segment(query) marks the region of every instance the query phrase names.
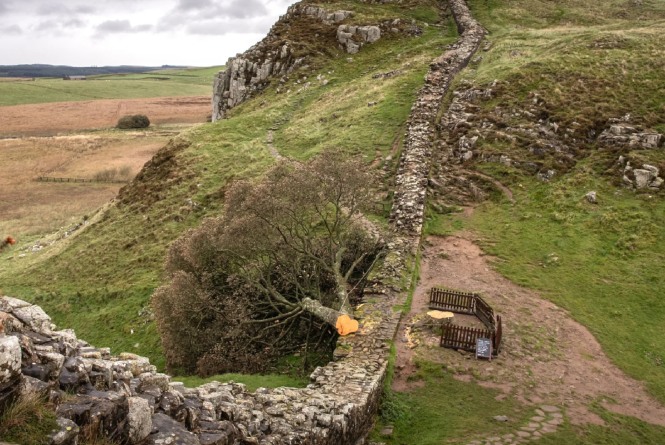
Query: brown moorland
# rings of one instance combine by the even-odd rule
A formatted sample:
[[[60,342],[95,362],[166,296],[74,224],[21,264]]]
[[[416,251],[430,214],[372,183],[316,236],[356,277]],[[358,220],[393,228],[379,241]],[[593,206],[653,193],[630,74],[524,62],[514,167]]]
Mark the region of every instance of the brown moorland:
[[[211,110],[210,96],[191,96],[189,97],[171,97],[132,99],[117,99],[18,105],[0,107],[0,137],[45,136],[49,136],[64,132],[113,127],[119,118],[128,114],[144,114],[148,116],[152,124],[185,123],[199,123],[205,121]]]
[[[116,195],[123,182],[52,183],[36,181],[40,177],[94,180],[102,178],[127,181],[134,177],[142,167],[170,138],[195,123],[204,123],[210,109],[210,99],[206,96],[64,102],[0,107],[0,154],[3,160],[3,167],[0,176],[0,235],[10,235],[22,238],[36,236],[76,224],[85,216],[89,216]],[[150,129],[136,131],[124,131],[112,129],[121,115],[147,114],[151,121]]]

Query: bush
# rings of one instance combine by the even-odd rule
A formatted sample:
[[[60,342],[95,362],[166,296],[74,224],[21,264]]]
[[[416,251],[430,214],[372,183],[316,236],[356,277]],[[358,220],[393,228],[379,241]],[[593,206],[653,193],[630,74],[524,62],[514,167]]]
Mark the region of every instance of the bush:
[[[124,116],[119,119],[116,127],[120,129],[125,129],[146,128],[150,126],[150,122],[148,117],[144,115],[139,114],[135,115],[128,115]]]

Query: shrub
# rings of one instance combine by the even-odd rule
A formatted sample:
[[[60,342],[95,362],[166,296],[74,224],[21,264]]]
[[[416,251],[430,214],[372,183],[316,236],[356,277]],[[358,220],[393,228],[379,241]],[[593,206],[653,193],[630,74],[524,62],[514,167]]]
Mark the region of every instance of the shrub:
[[[119,119],[116,127],[120,129],[125,129],[146,128],[150,126],[150,122],[147,116],[139,114],[135,115],[125,115]]]
[[[53,429],[57,428],[56,417],[53,406],[36,394],[27,394],[20,397],[0,414],[0,440],[5,440],[25,445],[37,445],[45,443],[45,438]]]
[[[93,176],[93,180],[100,182],[107,182],[115,180],[118,173],[117,169],[113,168],[109,168],[111,169],[105,169],[94,174]]]

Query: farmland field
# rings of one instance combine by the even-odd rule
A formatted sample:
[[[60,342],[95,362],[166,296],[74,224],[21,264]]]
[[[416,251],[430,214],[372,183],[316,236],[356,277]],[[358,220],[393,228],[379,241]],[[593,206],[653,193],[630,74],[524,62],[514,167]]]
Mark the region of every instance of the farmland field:
[[[166,70],[139,74],[94,76],[82,81],[69,81],[58,78],[16,79],[4,79],[0,84],[0,106],[71,101],[84,101],[108,99],[127,99],[184,96],[198,96],[210,94],[214,76],[221,67],[213,67],[182,70]]]
[[[20,105],[0,107],[0,137],[48,136],[64,132],[114,127],[121,116],[128,114],[146,114],[153,124],[205,122],[211,108],[209,96],[180,97],[151,98],[143,99],[123,99],[49,103]]]
[[[33,81],[5,79],[0,85],[0,117],[0,154],[3,159],[3,172],[0,176],[0,234],[18,237],[19,241],[36,240],[48,233],[76,225],[114,197],[122,186],[139,172],[143,165],[172,137],[195,124],[205,122],[210,112],[210,95],[212,76],[219,68],[172,70],[155,73],[103,76],[84,81],[65,81],[58,79],[40,79]],[[152,122],[149,129],[123,132],[113,128],[120,117],[127,114],[146,114]],[[76,183],[37,182],[37,177],[90,179],[96,182]],[[92,96],[106,99],[91,100]]]

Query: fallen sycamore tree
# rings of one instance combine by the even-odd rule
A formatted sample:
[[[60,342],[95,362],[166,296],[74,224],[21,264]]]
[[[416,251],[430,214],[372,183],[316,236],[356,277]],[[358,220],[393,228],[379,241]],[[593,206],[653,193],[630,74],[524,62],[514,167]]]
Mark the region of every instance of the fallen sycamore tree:
[[[338,334],[344,335],[357,329],[357,321],[353,320],[352,295],[362,288],[365,278],[381,253],[381,240],[368,229],[368,223],[362,216],[363,205],[370,201],[372,178],[361,162],[326,153],[308,163],[283,162],[274,167],[258,182],[238,181],[226,191],[223,216],[205,221],[199,228],[189,231],[172,245],[165,261],[169,282],[157,290],[153,297],[153,304],[168,363],[171,368],[205,375],[223,372],[256,372],[262,370],[275,359],[294,352],[331,350]]]

